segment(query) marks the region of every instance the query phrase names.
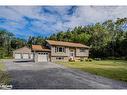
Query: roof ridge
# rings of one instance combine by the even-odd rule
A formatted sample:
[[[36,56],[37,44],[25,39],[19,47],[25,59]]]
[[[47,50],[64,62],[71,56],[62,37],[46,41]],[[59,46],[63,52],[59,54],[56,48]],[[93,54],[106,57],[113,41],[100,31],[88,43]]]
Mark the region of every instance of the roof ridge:
[[[90,47],[81,43],[70,42],[62,41],[49,40],[46,40],[49,44],[54,45],[61,45],[68,46],[72,46],[73,44],[73,47],[83,47],[89,48]],[[67,44],[68,44],[69,45],[67,45]],[[81,46],[79,46],[79,45],[80,45]]]
[[[62,42],[70,42],[68,41],[61,41],[57,40],[59,41],[53,40],[45,40],[47,41],[51,41]],[[74,43],[76,42],[72,42],[70,43]]]

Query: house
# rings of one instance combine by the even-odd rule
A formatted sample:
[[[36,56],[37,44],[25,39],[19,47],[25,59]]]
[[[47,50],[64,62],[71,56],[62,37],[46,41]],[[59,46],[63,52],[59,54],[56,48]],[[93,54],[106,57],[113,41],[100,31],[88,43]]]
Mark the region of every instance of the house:
[[[32,58],[33,58],[33,61],[38,62],[42,62],[53,61],[51,62],[60,61],[68,61],[70,59],[74,59],[76,60],[88,58],[89,54],[89,48],[91,47],[78,43],[66,42],[60,41],[46,40],[46,44],[45,46],[37,45],[32,45],[31,50],[24,50],[24,52],[22,52],[23,48],[22,48],[18,50],[14,51],[14,56],[18,56],[19,57],[14,57],[15,59],[17,58],[24,58],[22,59],[26,58],[26,57],[22,57],[27,55],[25,55],[23,54],[28,54],[27,57],[31,59]],[[15,51],[20,51],[21,53],[21,54],[18,52]],[[29,57],[31,56],[29,55],[33,55],[33,57]],[[26,51],[28,52],[25,52]],[[19,56],[20,54],[20,57]]]

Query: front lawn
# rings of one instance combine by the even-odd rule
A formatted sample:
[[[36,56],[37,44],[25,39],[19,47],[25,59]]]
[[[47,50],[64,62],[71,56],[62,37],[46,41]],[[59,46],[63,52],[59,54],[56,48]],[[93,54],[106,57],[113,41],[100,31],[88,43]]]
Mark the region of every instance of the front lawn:
[[[102,61],[98,61],[86,62],[87,61],[79,62],[60,62],[57,64],[62,64],[68,67],[82,70],[83,71],[90,72],[90,73],[106,77],[118,80],[126,81],[127,83],[127,61],[119,60],[100,60]]]
[[[9,76],[5,70],[5,66],[1,60],[0,62],[0,86],[2,84],[6,85],[4,84],[9,84],[10,83],[10,79]]]

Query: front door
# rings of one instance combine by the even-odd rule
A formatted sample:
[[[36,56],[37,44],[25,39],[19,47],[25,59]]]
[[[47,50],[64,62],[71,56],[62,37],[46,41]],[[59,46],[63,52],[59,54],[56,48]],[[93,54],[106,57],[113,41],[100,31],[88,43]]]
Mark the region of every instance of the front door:
[[[74,49],[70,49],[70,58],[74,59],[75,55],[75,50]]]

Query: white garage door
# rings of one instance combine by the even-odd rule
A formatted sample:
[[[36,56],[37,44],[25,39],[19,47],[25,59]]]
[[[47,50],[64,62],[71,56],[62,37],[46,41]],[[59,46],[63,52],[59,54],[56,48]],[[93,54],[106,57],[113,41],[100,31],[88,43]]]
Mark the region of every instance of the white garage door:
[[[22,54],[23,59],[29,59],[29,55],[27,54]]]
[[[48,61],[48,57],[47,53],[39,53],[38,56],[38,62],[47,62]]]
[[[15,59],[21,59],[21,54],[15,54]]]

